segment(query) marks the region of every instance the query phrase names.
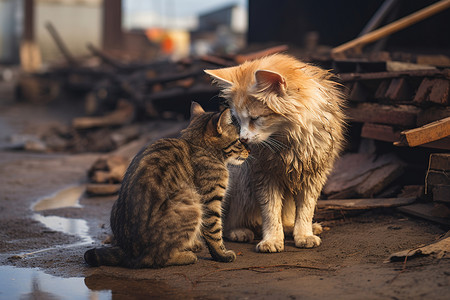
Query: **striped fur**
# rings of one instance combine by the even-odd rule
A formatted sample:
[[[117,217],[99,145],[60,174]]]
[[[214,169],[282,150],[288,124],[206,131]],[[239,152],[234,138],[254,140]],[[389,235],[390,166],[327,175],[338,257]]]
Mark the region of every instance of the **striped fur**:
[[[199,104],[193,103],[191,110],[191,122],[178,139],[163,139],[145,148],[133,159],[125,175],[118,199],[113,206],[110,219],[116,245],[112,247],[107,247],[92,249],[85,253],[85,261],[92,266],[107,265],[117,265],[131,268],[162,267],[172,265],[181,265],[195,263],[197,258],[193,252],[199,245],[199,237],[203,238],[214,260],[225,262],[233,262],[236,256],[234,252],[226,249],[223,243],[221,218],[222,204],[228,184],[228,164],[241,164],[249,154],[245,147],[239,140],[238,128],[231,120],[231,115],[228,109],[221,113],[205,113]]]

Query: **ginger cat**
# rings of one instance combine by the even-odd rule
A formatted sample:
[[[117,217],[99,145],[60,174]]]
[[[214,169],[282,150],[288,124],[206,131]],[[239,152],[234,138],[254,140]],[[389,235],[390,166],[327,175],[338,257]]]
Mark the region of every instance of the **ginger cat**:
[[[276,54],[260,59],[246,62],[239,66],[213,70],[205,70],[221,88],[222,95],[227,101],[234,117],[240,125],[240,137],[242,141],[249,143],[253,159],[239,169],[231,170],[230,184],[226,198],[224,222],[224,232],[226,237],[234,241],[248,242],[254,239],[254,231],[262,226],[262,241],[256,245],[257,252],[279,252],[284,250],[284,232],[292,232],[296,246],[302,248],[311,248],[321,245],[321,240],[316,234],[321,233],[321,225],[312,223],[318,197],[335,160],[343,146],[345,121],[342,109],[344,100],[337,83],[332,80],[332,74],[317,67],[303,63],[290,56],[283,54]]]

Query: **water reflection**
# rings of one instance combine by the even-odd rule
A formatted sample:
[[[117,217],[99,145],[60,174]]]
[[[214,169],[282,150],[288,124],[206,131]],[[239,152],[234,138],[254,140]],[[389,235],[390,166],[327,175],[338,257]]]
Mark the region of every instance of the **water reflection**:
[[[32,211],[40,211],[60,208],[71,207],[82,207],[79,203],[80,198],[84,193],[87,188],[83,185],[78,185],[76,186],[72,186],[61,190],[49,196],[44,197],[38,200],[32,207]]]
[[[133,279],[128,279],[112,277],[104,275],[94,275],[85,278],[85,283],[88,288],[93,291],[100,291],[109,290],[111,293],[112,299],[191,299],[195,298],[193,292],[188,293],[184,291],[172,288],[165,282],[157,280],[143,279],[139,280]]]
[[[81,237],[84,243],[91,243],[93,242],[92,238],[88,235],[89,229],[86,221],[81,219],[75,219],[65,218],[57,216],[44,216],[40,214],[34,214],[32,218],[40,222],[50,229],[56,231],[62,232],[66,234],[73,235]]]
[[[37,269],[27,269],[17,268],[10,266],[0,266],[0,299],[100,299],[111,299],[111,291],[91,291],[84,283],[84,278],[62,278],[49,275]]]

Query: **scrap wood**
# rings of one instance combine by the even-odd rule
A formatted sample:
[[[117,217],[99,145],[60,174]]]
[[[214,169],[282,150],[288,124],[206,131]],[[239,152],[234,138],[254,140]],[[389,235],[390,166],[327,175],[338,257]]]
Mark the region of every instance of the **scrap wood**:
[[[449,117],[430,123],[418,128],[408,130],[401,132],[401,136],[400,141],[394,143],[394,145],[399,146],[406,146],[413,147],[421,145],[442,139],[450,136],[450,117]]]
[[[346,109],[346,112],[350,120],[354,122],[386,124],[393,125],[398,125],[407,127],[416,125],[416,120],[420,109],[416,107],[408,105],[397,105],[399,106],[386,105],[375,103],[358,103],[357,105]]]
[[[361,48],[365,45],[369,43],[373,42],[412,25],[431,16],[449,8],[450,8],[450,0],[442,0],[435,3],[416,12],[391,23],[376,30],[370,32],[351,41],[350,41],[332,49],[332,54],[335,55],[349,50],[354,49],[360,52]]]
[[[421,83],[414,97],[413,101],[419,104],[426,102],[433,102],[439,104],[445,105],[449,103],[450,85],[450,80],[441,78],[424,78]]]
[[[410,204],[416,201],[417,197],[410,197],[408,198],[378,198],[356,199],[344,199],[322,200],[318,200],[317,207],[320,209],[347,210],[364,210],[380,208],[398,207]]]
[[[394,262],[395,261],[403,261],[407,258],[411,258],[415,257],[432,255],[439,259],[443,258],[446,254],[450,253],[450,230],[443,238],[436,242],[431,244],[414,249],[406,250],[394,253],[389,256],[388,261]]]
[[[364,123],[362,128],[361,131],[361,137],[366,138],[383,141],[390,142],[394,142],[399,140],[400,136],[400,132],[396,131],[393,126],[381,124],[368,123]]]
[[[399,207],[396,209],[402,212],[428,220],[448,226],[450,226],[450,218],[445,218],[439,217],[434,215],[433,210],[434,212],[434,204],[432,203],[417,203],[413,204]]]
[[[101,127],[122,125],[130,123],[134,117],[134,106],[126,101],[120,101],[116,110],[110,113],[103,116],[95,117],[82,117],[74,118],[72,122],[72,126],[76,129],[84,129],[96,127]]]
[[[437,69],[428,69],[426,70],[420,70],[398,71],[381,72],[363,73],[343,73],[339,75],[340,80],[344,82],[354,81],[369,80],[378,80],[398,78],[402,77],[406,78],[411,77],[417,78],[418,77],[428,77],[449,78],[450,74],[449,70],[445,69],[441,71]]]
[[[69,65],[73,66],[77,64],[77,62],[73,56],[68,49],[66,45],[60,36],[56,29],[51,22],[47,22],[45,26],[59,49]]]
[[[364,197],[371,197],[380,191],[394,180],[400,176],[403,171],[403,163],[394,154],[389,154],[378,156],[372,154],[362,153],[347,153],[339,158],[334,167],[323,189],[324,194],[330,199],[335,198],[337,194],[340,198],[344,197],[346,198],[355,196]]]

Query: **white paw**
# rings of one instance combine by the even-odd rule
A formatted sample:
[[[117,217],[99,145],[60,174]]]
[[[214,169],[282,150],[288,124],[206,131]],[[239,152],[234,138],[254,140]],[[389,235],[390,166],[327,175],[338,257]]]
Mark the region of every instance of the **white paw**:
[[[284,240],[282,239],[280,240],[263,240],[259,243],[257,244],[256,249],[257,252],[267,253],[271,253],[280,252],[284,250]]]
[[[296,247],[301,248],[311,248],[319,246],[321,244],[321,240],[318,236],[314,235],[308,235],[310,236],[306,236],[294,237],[295,245]]]
[[[231,231],[227,236],[229,240],[236,242],[252,242],[254,238],[254,234],[250,229],[244,228],[239,228]]]

